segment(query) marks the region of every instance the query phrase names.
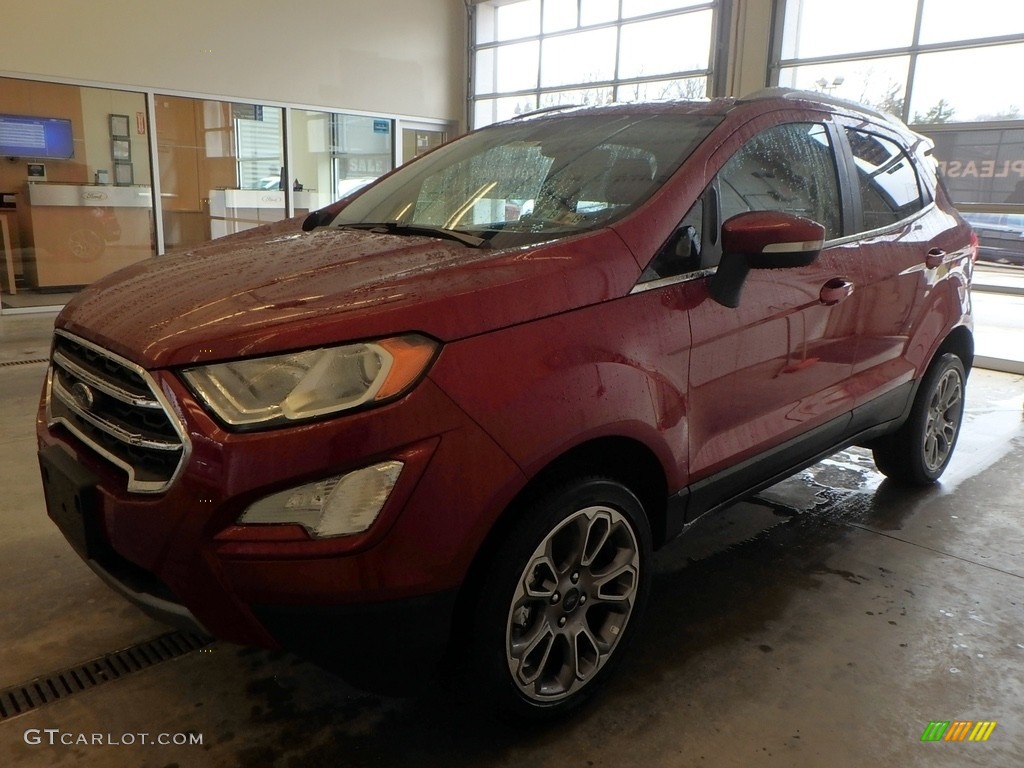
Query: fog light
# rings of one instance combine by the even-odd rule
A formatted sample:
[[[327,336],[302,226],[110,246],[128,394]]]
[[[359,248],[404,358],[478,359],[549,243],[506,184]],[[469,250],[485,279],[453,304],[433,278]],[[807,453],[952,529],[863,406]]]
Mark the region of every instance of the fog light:
[[[315,538],[356,534],[367,530],[375,521],[396,483],[403,468],[403,462],[389,461],[345,474],[294,488],[265,497],[248,507],[238,520],[241,525],[264,524],[300,524]]]

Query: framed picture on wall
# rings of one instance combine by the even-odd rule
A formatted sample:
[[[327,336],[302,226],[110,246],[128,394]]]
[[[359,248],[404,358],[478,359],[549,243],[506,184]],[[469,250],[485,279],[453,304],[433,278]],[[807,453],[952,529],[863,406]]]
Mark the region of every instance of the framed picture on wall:
[[[27,173],[27,178],[29,182],[47,182],[46,166],[42,163],[27,163],[26,167]]]
[[[131,144],[128,138],[115,137],[111,139],[111,156],[114,161],[130,161],[131,157]]]
[[[130,186],[134,183],[133,174],[133,164],[129,162],[114,161],[114,184],[118,186]]]
[[[110,135],[113,137],[129,137],[129,117],[126,115],[109,114],[110,128]]]

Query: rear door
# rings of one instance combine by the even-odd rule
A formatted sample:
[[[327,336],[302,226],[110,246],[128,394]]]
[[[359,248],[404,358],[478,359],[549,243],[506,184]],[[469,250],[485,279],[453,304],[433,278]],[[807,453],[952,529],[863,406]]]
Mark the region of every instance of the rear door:
[[[859,309],[855,322],[858,350],[849,386],[858,406],[875,401],[876,407],[893,412],[873,414],[873,420],[897,417],[907,399],[898,393],[909,393],[912,379],[930,351],[920,341],[935,338],[949,319],[934,313],[936,283],[946,276],[963,238],[957,233],[958,222],[932,203],[933,192],[912,156],[914,151],[894,132],[881,125],[840,118],[840,145],[847,146],[856,238],[846,246],[848,275],[856,285]],[[886,401],[877,399],[889,393],[895,396]]]

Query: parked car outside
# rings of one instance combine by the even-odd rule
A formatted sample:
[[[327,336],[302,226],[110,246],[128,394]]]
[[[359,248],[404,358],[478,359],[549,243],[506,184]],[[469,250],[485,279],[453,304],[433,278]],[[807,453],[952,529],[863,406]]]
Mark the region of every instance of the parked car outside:
[[[973,358],[970,284],[977,242],[937,181],[929,142],[883,114],[812,94],[774,89],[748,98],[558,110],[493,125],[457,139],[311,216],[229,236],[184,254],[133,265],[80,292],[60,314],[38,417],[40,460],[48,512],[76,550],[105,581],[150,614],[234,642],[294,650],[372,691],[401,692],[441,679],[498,712],[527,717],[552,717],[574,710],[605,682],[636,632],[652,585],[652,553],[700,518],[850,445],[870,445],[880,470],[896,481],[923,485],[937,481],[952,456],[963,418],[964,389]]]
[[[964,212],[963,217],[971,225],[979,240],[978,260],[1003,264],[1024,265],[1024,214],[973,212]]]

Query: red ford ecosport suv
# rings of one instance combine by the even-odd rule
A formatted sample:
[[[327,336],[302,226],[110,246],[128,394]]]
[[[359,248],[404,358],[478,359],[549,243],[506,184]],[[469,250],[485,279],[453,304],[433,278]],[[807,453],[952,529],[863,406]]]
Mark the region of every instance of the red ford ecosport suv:
[[[938,183],[928,141],[883,114],[805,93],[771,90],[749,98],[547,111],[477,130],[399,169],[358,193],[310,216],[226,237],[197,250],[128,267],[81,292],[60,315],[38,418],[39,454],[49,514],[82,557],[109,584],[156,617],[196,626],[228,641],[292,649],[370,689],[390,691],[442,672],[501,710],[528,715],[558,714],[576,707],[606,676],[636,627],[652,581],[651,552],[701,517],[851,444],[871,446],[881,472],[912,484],[935,482],[954,451],[973,350],[969,285],[977,243]]]

